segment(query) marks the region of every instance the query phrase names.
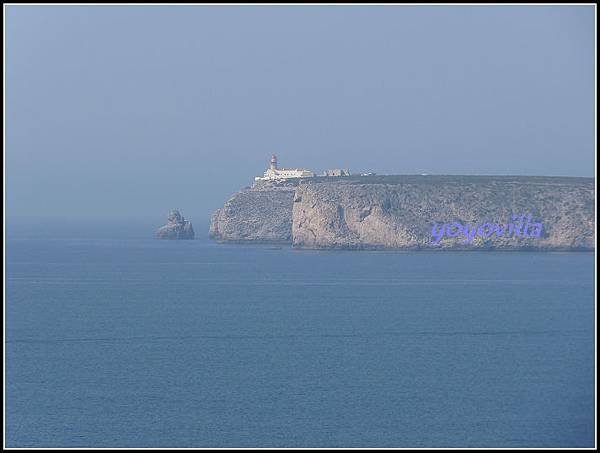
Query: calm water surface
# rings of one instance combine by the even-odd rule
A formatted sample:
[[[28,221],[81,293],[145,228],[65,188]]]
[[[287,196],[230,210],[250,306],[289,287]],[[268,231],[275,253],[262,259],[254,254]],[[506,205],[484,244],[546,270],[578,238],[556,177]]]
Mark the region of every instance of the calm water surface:
[[[6,444],[10,447],[313,447],[594,446],[594,255],[589,253],[412,253],[299,251],[287,247],[219,245],[206,240],[167,242],[141,238],[59,238],[7,237],[6,278]]]

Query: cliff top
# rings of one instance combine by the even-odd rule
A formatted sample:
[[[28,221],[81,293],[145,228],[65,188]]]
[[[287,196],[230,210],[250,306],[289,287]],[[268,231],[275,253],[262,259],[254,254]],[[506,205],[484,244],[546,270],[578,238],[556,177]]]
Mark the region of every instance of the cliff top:
[[[594,177],[546,176],[491,175],[378,175],[360,176],[355,175],[346,177],[324,176],[319,176],[308,178],[298,178],[275,182],[271,181],[259,181],[252,187],[257,189],[270,188],[290,188],[303,184],[328,183],[353,184],[423,184],[456,183],[464,184],[497,182],[506,183],[521,183],[551,185],[556,184],[594,184]]]

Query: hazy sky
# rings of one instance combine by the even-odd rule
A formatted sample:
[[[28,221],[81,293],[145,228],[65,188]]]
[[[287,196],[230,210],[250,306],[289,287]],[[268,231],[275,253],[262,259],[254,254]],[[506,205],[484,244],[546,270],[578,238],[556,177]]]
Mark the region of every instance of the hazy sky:
[[[130,7],[10,6],[5,10],[6,216],[101,217],[129,218],[166,215],[169,209],[176,206],[189,218],[206,218],[232,194],[266,169],[271,153],[278,153],[281,166],[306,167],[318,173],[329,167],[383,173],[594,175],[595,93],[594,85],[595,23],[593,6],[559,7],[414,7],[268,7],[146,6]]]

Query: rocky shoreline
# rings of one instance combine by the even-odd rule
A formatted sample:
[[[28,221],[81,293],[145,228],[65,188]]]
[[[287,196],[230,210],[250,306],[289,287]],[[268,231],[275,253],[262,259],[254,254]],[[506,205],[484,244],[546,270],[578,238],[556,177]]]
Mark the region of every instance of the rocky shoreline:
[[[212,217],[209,234],[215,240],[238,243],[287,243],[299,248],[370,250],[490,250],[581,251],[595,250],[595,200],[594,178],[516,176],[498,176],[392,175],[352,177],[321,177],[275,182],[261,182],[235,193]],[[436,224],[454,228],[447,230],[454,234],[459,225],[477,227],[487,222],[502,227],[496,234],[474,236],[470,242],[461,234],[446,236],[436,244],[432,244],[432,227]],[[543,226],[538,237],[518,235],[518,215],[529,215]]]

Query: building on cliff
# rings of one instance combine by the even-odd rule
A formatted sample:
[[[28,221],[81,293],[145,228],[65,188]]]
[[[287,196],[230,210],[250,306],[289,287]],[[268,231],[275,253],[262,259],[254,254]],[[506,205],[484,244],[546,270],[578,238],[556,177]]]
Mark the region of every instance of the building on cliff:
[[[348,169],[332,169],[328,170],[324,170],[323,176],[329,177],[331,176],[335,177],[350,176],[350,173]]]
[[[265,171],[262,177],[259,176],[255,177],[255,181],[268,180],[278,180],[292,178],[296,178],[313,177],[316,175],[312,171],[304,169],[292,169],[278,168],[277,155],[272,155],[271,161],[270,168]]]

